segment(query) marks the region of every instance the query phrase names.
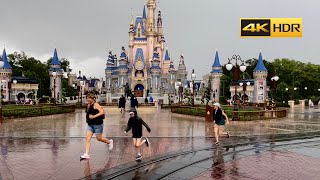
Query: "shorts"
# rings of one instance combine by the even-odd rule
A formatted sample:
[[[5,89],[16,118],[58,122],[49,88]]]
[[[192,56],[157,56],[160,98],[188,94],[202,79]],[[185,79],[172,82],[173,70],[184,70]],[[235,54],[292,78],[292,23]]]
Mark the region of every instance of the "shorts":
[[[103,124],[99,125],[89,125],[87,126],[87,130],[93,133],[98,134],[102,134],[103,130]]]

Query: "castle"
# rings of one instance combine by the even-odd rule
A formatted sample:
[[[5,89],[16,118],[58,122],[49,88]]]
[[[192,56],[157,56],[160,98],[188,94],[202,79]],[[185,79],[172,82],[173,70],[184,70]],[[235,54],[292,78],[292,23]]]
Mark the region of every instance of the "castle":
[[[183,55],[180,56],[179,68],[175,69],[167,48],[165,48],[165,39],[163,31],[163,26],[162,22],[161,11],[158,11],[158,17],[156,22],[155,20],[156,0],[148,0],[147,4],[144,7],[142,16],[137,16],[133,22],[133,16],[129,28],[129,39],[128,50],[126,51],[125,47],[121,47],[121,52],[119,60],[116,55],[109,51],[105,72],[106,79],[107,101],[111,101],[111,97],[118,97],[125,92],[125,87],[130,88],[136,97],[145,97],[149,95],[156,97],[163,97],[164,94],[169,93],[175,93],[175,82],[182,82],[182,84],[186,84],[187,73]],[[148,13],[145,11],[147,6]]]

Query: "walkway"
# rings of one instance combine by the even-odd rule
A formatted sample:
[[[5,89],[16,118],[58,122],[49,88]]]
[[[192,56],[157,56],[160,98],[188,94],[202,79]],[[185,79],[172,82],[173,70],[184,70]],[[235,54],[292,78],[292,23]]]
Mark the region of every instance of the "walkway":
[[[115,140],[115,147],[112,151],[108,151],[104,144],[98,142],[93,140],[90,161],[79,161],[79,156],[83,153],[85,132],[86,127],[84,110],[77,110],[75,114],[49,116],[25,119],[8,120],[4,123],[0,125],[0,145],[1,151],[0,162],[0,176],[3,179],[79,179],[100,172],[105,172],[114,168],[118,170],[123,166],[127,166],[132,165],[135,154],[132,144],[131,136],[123,134],[129,116],[126,114],[121,114],[117,108],[105,108],[108,114],[104,127],[104,136],[111,137]],[[167,110],[157,110],[153,108],[139,108],[138,112],[143,119],[148,123],[152,130],[150,135],[146,131],[143,133],[149,137],[152,145],[151,148],[144,147],[143,156],[145,160],[187,150],[208,147],[212,148],[213,134],[212,124],[199,119],[195,120],[186,118],[182,118],[176,115],[172,114]],[[319,110],[307,110],[295,109],[286,119],[254,122],[233,122],[227,127],[233,137],[220,147],[228,146],[233,147],[238,143],[266,142],[271,138],[294,138],[307,135],[316,135],[320,134],[320,114]]]

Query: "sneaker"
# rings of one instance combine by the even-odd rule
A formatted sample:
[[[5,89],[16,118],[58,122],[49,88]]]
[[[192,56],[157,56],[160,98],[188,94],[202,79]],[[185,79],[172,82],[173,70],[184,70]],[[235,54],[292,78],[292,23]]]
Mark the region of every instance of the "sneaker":
[[[114,140],[110,139],[110,143],[108,144],[109,148],[109,150],[112,150],[113,148],[113,141]]]
[[[82,155],[79,157],[82,159],[90,159],[90,156],[86,153]]]
[[[137,155],[135,160],[138,161],[142,159],[142,156],[139,154]]]
[[[150,145],[150,142],[146,136],[145,138],[146,142],[145,142],[147,147],[151,146]]]

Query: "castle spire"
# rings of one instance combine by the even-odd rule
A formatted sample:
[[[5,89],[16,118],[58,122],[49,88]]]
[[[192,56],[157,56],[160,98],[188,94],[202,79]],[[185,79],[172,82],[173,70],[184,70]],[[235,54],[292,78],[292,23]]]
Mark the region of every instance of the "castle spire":
[[[12,68],[8,61],[6,53],[6,51],[4,48],[2,56],[3,66],[2,68],[5,69],[12,69]]]
[[[170,61],[171,59],[169,55],[168,49],[166,49],[165,56],[165,61]]]
[[[222,73],[222,70],[219,58],[218,51],[216,51],[215,56],[214,62],[212,66],[212,70],[211,73]]]
[[[267,70],[263,62],[263,60],[261,50],[260,51],[258,61],[256,66],[254,70],[255,71],[267,71]]]
[[[146,19],[147,19],[146,10],[146,5],[144,5],[143,12],[143,17],[141,18]]]
[[[58,54],[56,49],[55,47],[53,59],[52,60],[51,65],[61,65],[60,61],[58,57]]]

